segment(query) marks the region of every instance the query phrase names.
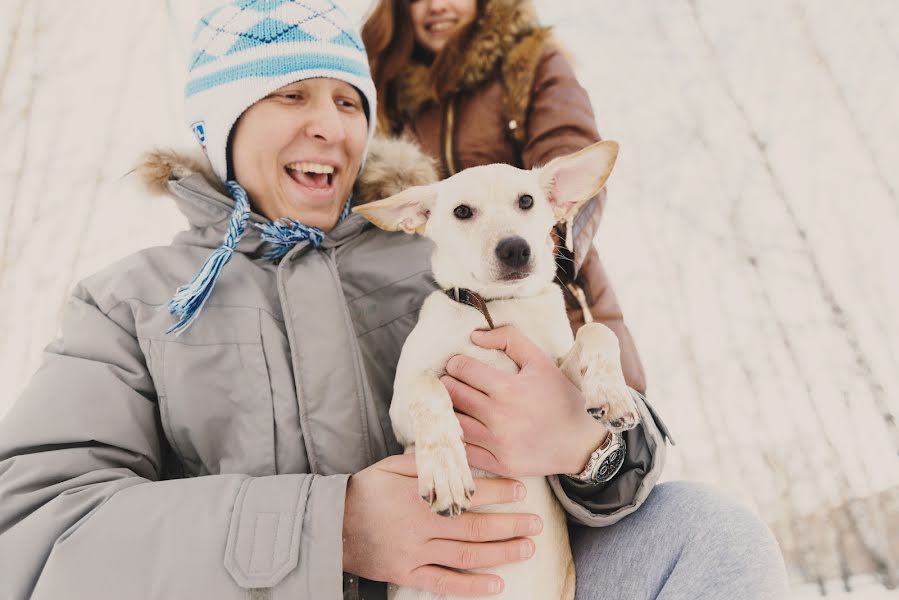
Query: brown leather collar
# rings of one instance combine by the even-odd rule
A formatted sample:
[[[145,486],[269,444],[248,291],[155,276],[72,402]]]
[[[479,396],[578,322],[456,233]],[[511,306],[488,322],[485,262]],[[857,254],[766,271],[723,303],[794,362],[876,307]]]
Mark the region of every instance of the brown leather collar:
[[[449,298],[455,301],[472,307],[478,310],[486,319],[490,329],[494,329],[495,326],[487,307],[487,302],[478,294],[468,289],[462,288],[452,288],[444,291]]]

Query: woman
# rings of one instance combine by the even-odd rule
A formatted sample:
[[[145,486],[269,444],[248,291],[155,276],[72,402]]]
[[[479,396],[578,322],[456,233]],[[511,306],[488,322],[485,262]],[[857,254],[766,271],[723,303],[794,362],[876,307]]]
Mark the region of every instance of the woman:
[[[168,154],[152,155],[140,170],[153,186],[173,196],[191,225],[169,246],[144,250],[79,283],[66,307],[60,338],[48,347],[43,365],[0,424],[0,598],[383,598],[385,580],[447,593],[487,595],[503,588],[497,577],[454,570],[526,560],[542,524],[530,514],[467,514],[452,520],[433,515],[417,496],[414,456],[399,456],[387,416],[395,365],[423,298],[430,292],[427,246],[422,239],[381,232],[346,210],[373,189],[385,191],[434,178],[410,149],[375,148],[367,158],[377,103],[362,44],[345,15],[329,2],[240,2],[213,10],[198,26],[186,92],[186,112],[211,167]],[[573,519],[598,526],[634,512],[659,474],[665,440],[643,401],[644,421],[618,477],[602,485],[572,484],[558,496]],[[569,433],[584,423],[583,398],[563,391],[565,377],[550,363],[523,399],[533,403],[552,396],[550,422],[526,432],[566,450],[565,464],[592,451],[572,444]],[[513,502],[521,486],[511,479],[477,480],[476,505]],[[689,524],[688,514],[704,519],[709,532],[722,520],[705,508],[687,510],[674,501],[655,518]],[[760,534],[759,524],[742,519],[737,535]],[[674,496],[681,501],[699,497],[695,491]],[[663,485],[645,505],[659,504]],[[653,527],[656,521],[636,520],[634,526]]]
[[[367,21],[362,34],[369,56],[379,99],[378,124],[383,130],[415,139],[428,154],[438,160],[442,178],[472,166],[501,162],[525,168],[542,165],[554,158],[577,151],[599,140],[590,102],[559,47],[553,42],[548,28],[538,26],[530,0],[381,0]],[[582,210],[571,228],[559,227],[559,277],[567,300],[572,328],[576,330],[586,319],[600,321],[614,330],[619,339],[626,382],[635,390],[645,393],[646,383],[642,365],[613,290],[593,244],[605,198],[604,190]]]

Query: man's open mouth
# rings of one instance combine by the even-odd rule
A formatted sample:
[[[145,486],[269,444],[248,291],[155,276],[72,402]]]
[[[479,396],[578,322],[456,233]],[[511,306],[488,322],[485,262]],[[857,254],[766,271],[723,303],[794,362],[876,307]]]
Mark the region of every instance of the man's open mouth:
[[[319,190],[329,190],[333,185],[335,174],[335,167],[331,165],[327,165],[310,162],[298,162],[285,165],[285,170],[290,177],[298,183],[309,188]]]

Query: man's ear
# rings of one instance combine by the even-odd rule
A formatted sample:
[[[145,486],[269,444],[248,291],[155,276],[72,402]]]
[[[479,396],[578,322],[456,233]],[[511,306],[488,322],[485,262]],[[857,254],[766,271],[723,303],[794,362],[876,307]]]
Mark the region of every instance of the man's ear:
[[[558,220],[566,221],[573,217],[582,204],[601,190],[609,176],[617,158],[619,146],[615,141],[601,141],[573,154],[556,158],[539,170],[540,183],[546,193]]]
[[[412,187],[385,199],[354,207],[352,211],[361,215],[378,227],[387,231],[403,231],[410,234],[415,233],[423,233],[424,227],[430,214],[431,207],[437,195],[437,184]]]

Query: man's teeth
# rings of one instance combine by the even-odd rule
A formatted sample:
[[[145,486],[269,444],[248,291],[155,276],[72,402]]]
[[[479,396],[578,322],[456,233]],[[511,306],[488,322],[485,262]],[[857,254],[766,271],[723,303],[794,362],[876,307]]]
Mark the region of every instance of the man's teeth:
[[[300,162],[287,165],[287,169],[308,173],[329,174],[333,174],[334,170],[334,166],[305,162]]]

